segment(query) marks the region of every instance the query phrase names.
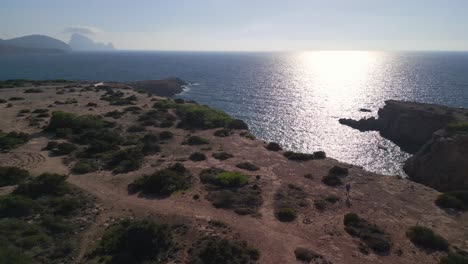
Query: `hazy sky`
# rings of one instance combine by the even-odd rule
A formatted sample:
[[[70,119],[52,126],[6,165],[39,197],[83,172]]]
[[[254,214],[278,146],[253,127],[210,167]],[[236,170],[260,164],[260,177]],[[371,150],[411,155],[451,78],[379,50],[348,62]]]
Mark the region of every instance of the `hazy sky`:
[[[264,0],[89,0],[0,0],[0,38],[4,39],[29,34],[43,34],[58,38],[68,42],[71,32],[82,32],[97,40],[106,42],[111,41],[119,49],[164,50],[296,50],[341,49],[406,50],[468,50],[468,0]]]

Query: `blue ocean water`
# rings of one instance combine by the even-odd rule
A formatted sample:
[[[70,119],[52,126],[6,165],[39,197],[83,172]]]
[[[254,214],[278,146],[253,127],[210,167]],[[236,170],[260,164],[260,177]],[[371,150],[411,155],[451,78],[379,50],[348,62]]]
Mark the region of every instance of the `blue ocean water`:
[[[190,99],[224,110],[230,114],[247,122],[256,136],[262,140],[278,142],[287,149],[305,152],[324,150],[329,156],[342,161],[362,166],[369,170],[386,174],[402,174],[401,164],[409,155],[375,132],[360,132],[339,124],[338,119],[342,117],[358,118],[375,115],[378,108],[383,106],[386,99],[397,99],[441,104],[457,107],[468,107],[468,53],[458,52],[384,52],[362,51],[315,51],[292,53],[247,53],[187,52],[126,52],[104,53],[75,53],[55,55],[0,55],[0,79],[26,78],[33,79],[49,79],[60,78],[76,80],[115,81],[131,81],[177,76],[193,84],[180,97]],[[360,107],[370,109],[372,113],[359,112]]]

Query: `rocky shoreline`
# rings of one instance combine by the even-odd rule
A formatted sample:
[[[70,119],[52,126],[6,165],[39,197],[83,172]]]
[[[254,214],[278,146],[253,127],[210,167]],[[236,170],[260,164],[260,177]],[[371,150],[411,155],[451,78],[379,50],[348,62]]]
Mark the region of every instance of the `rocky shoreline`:
[[[458,108],[452,108],[440,105],[390,100],[385,102],[385,106],[378,111],[378,118],[373,117],[359,120],[345,119],[339,119],[340,123],[362,131],[379,131],[382,136],[392,141],[406,151],[414,155],[405,162],[404,170],[412,180],[427,185],[440,191],[468,190],[468,136],[465,127],[468,123],[468,109]]]

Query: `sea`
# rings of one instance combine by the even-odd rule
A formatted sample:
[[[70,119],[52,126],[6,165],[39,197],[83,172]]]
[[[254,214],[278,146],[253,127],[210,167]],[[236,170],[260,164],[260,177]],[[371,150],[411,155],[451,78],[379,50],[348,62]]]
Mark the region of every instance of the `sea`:
[[[322,150],[329,156],[343,162],[361,166],[370,171],[388,175],[405,175],[401,166],[410,155],[391,142],[380,136],[378,132],[361,132],[340,124],[338,118],[360,118],[376,116],[379,108],[384,106],[386,100],[392,99],[441,104],[456,107],[468,107],[468,52],[390,52],[368,51],[315,51],[293,52],[150,52],[120,51],[116,52],[80,52],[64,54],[14,55],[0,55],[0,80],[21,78],[34,79],[58,79],[105,81],[131,81],[178,77],[190,83],[179,97],[193,100],[222,110],[247,122],[252,133],[261,140],[281,143],[284,149],[307,153]],[[371,112],[364,112],[359,110],[367,108]]]

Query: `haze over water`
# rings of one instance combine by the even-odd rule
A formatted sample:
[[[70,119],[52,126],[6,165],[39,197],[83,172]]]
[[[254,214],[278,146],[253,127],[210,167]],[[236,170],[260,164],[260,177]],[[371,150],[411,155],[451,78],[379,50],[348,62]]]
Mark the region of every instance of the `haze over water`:
[[[327,156],[363,167],[372,171],[387,174],[402,174],[401,163],[410,156],[389,141],[384,139],[376,132],[361,132],[339,124],[338,119],[343,117],[358,118],[376,115],[378,108],[383,106],[386,99],[397,99],[442,104],[457,107],[468,107],[468,53],[454,52],[400,52],[334,51],[315,51],[294,53],[250,53],[152,52],[80,53],[56,55],[30,55],[0,56],[0,79],[26,78],[33,79],[50,79],[61,78],[77,80],[122,81],[153,79],[176,76],[194,84],[179,97],[193,100],[221,109],[238,118],[245,120],[258,138],[279,143],[286,149],[303,152],[326,151]],[[370,109],[372,113],[359,112],[360,107]]]

